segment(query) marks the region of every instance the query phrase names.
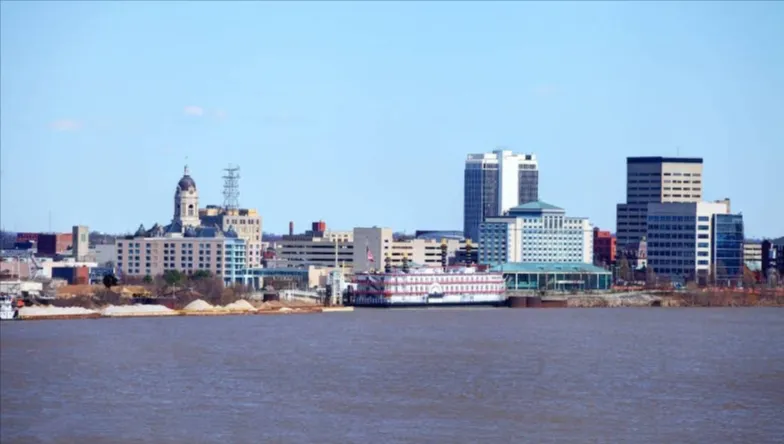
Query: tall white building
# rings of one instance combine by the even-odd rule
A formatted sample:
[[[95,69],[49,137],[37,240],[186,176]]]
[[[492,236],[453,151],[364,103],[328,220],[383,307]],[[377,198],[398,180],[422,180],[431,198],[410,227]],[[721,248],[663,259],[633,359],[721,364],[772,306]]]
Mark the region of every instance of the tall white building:
[[[89,230],[87,226],[72,226],[72,244],[73,256],[76,261],[80,261],[85,260],[89,252]]]
[[[682,202],[701,202],[703,195],[702,175],[703,171],[703,160],[698,158],[634,157],[628,157],[627,162],[626,202],[617,205],[617,223],[616,227],[617,247],[621,252],[631,247],[636,247],[645,235],[647,227],[647,216],[648,204],[653,203]]]
[[[647,244],[648,264],[658,276],[671,280],[698,280],[706,278],[712,271],[713,216],[719,214],[730,214],[730,202],[726,200],[717,202],[686,202],[652,203],[647,205]]]
[[[491,153],[469,154],[465,162],[464,185],[464,233],[467,238],[477,240],[479,235],[479,226],[486,218],[500,216],[513,207],[529,202],[538,200],[538,162],[534,154],[517,154],[507,150],[496,150]]]
[[[534,201],[512,208],[502,217],[488,218],[480,227],[479,263],[497,265],[507,263],[584,263],[589,264],[593,262],[593,226],[587,218],[567,217],[564,209],[539,201]]]

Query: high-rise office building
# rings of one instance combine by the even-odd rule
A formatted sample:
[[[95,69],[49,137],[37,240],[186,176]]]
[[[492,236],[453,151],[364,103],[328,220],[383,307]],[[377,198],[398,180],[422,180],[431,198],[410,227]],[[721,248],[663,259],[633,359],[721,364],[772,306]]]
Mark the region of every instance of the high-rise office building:
[[[465,163],[464,186],[464,233],[467,238],[477,240],[479,236],[479,226],[486,218],[500,216],[513,207],[538,200],[538,184],[539,180],[538,163],[534,154],[516,154],[507,150],[496,150],[491,153],[469,154]]]
[[[647,264],[657,275],[676,281],[695,281],[706,284],[710,276],[721,275],[722,279],[735,279],[742,268],[743,236],[742,215],[731,215],[729,200],[713,202],[680,203],[653,203],[648,205],[647,214]]]
[[[628,157],[627,162],[626,202],[617,205],[617,218],[616,233],[618,250],[632,249],[642,240],[646,233],[648,203],[694,203],[701,202],[703,197],[702,175],[703,171],[703,160],[698,158],[634,157]]]

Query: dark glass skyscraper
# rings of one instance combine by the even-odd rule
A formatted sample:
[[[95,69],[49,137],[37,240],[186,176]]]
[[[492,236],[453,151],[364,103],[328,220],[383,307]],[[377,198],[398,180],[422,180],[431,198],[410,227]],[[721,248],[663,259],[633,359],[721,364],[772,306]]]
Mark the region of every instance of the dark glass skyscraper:
[[[514,154],[510,151],[499,150],[489,153],[469,155],[465,163],[464,184],[464,232],[466,237],[476,241],[479,237],[479,226],[486,218],[499,216],[514,206],[538,200],[538,162],[533,154]]]
[[[712,231],[713,237],[713,255],[714,277],[718,284],[736,284],[742,279],[744,263],[743,258],[744,225],[742,215],[738,214],[714,214]]]

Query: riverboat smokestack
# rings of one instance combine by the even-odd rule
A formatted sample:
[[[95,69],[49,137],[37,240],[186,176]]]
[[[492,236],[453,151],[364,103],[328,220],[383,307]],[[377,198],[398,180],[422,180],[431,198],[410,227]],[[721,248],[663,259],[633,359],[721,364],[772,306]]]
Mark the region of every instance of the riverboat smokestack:
[[[442,239],[441,242],[441,264],[443,269],[446,270],[447,268],[447,257],[448,245],[446,239]]]

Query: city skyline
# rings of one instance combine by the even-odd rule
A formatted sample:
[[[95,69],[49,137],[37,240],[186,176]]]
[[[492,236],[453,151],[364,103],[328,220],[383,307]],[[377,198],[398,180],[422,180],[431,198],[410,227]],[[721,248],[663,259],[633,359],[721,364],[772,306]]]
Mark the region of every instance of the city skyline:
[[[259,209],[267,231],[284,234],[291,219],[298,227],[323,218],[331,227],[386,226],[399,230],[463,228],[463,164],[467,154],[504,148],[537,156],[540,171],[539,198],[567,208],[572,215],[590,218],[600,229],[616,231],[616,203],[625,201],[625,162],[632,156],[703,157],[706,202],[730,197],[734,211],[742,212],[748,237],[779,237],[783,209],[771,204],[777,169],[784,161],[782,117],[784,58],[773,42],[783,40],[784,7],[779,4],[631,4],[552,5],[527,3],[465,4],[234,4],[222,5],[134,4],[2,3],[0,18],[0,98],[0,224],[8,231],[49,231],[65,231],[79,223],[104,232],[127,232],[169,216],[172,180],[180,175],[186,156],[203,204],[222,204],[222,169],[232,162],[243,168],[241,206]],[[568,30],[556,36],[549,31],[555,23]],[[36,33],[32,23],[47,27],[48,33]],[[140,25],[146,34],[128,39]],[[232,28],[214,24],[234,21]]]

